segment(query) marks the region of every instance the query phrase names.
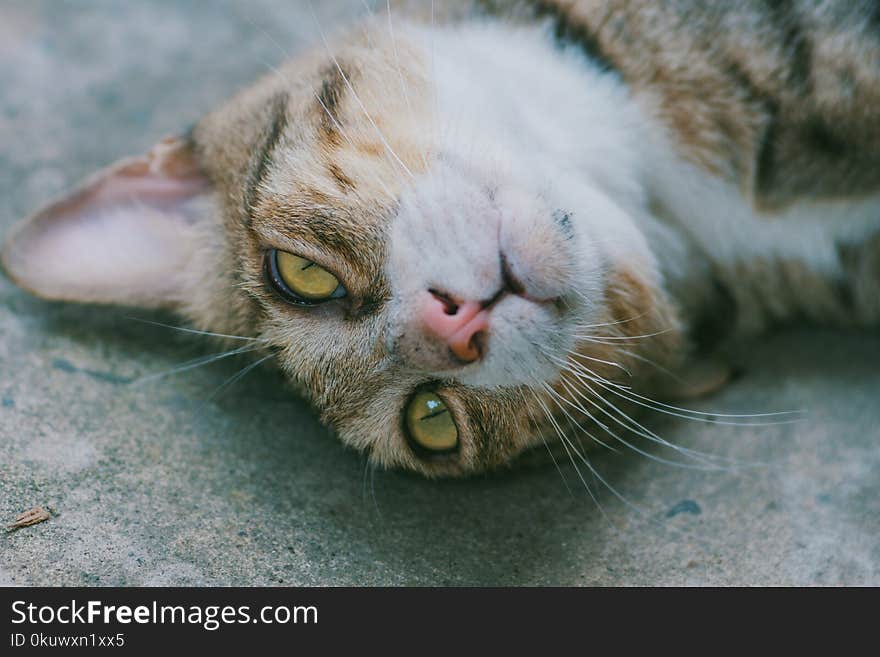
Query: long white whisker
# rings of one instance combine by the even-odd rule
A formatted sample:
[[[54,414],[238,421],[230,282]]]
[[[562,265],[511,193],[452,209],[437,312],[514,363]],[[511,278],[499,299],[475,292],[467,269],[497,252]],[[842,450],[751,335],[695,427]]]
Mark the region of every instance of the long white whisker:
[[[610,413],[569,383],[563,373],[560,377],[560,381],[569,393],[582,399],[625,429],[652,441],[673,449],[686,456],[702,462],[713,469],[720,468],[698,452],[679,447],[661,438],[625,414],[593,391],[581,378],[577,371],[573,370],[568,363],[562,362],[564,371],[574,375],[578,381],[594,394],[599,400],[608,404],[635,426],[628,425]],[[642,452],[622,439],[606,425],[579,404],[576,408],[598,425],[611,436],[623,444],[637,451]],[[696,467],[689,464],[683,464],[678,462],[668,461],[668,464],[683,467]],[[544,353],[554,360],[560,362],[557,358]],[[644,454],[652,458],[660,458],[649,455]],[[565,398],[560,398],[569,403]]]
[[[594,378],[590,376],[591,370],[578,363],[565,363],[563,367],[564,371],[574,376],[577,381],[598,400],[612,409],[626,420],[628,424],[601,407],[593,400],[587,397],[575,387],[568,388],[570,392],[585,400],[625,429],[651,441],[662,445],[687,457],[706,464],[714,469],[723,469],[727,470],[760,467],[767,467],[770,463],[754,462],[746,462],[717,455],[713,455],[676,445],[658,435],[634,419],[619,408],[609,399],[600,394],[589,385],[588,381],[596,382]],[[716,461],[730,464],[722,467],[717,465]],[[566,380],[563,373],[561,377],[564,385]]]
[[[601,328],[612,326],[617,326],[635,321],[644,317],[648,314],[647,311],[626,319],[592,324],[578,324],[575,326],[579,329]],[[583,295],[580,291],[575,291],[579,294]]]
[[[624,366],[616,362],[601,359],[583,354],[574,350],[567,350],[567,353],[576,358],[581,358],[596,362],[620,369],[626,374],[631,377],[632,373]],[[546,353],[544,355],[548,357],[551,355]]]
[[[546,405],[534,391],[529,388],[535,398],[536,402],[540,405],[559,438],[574,467],[578,477],[581,481],[586,491],[598,509],[605,520],[613,527],[615,526],[596,497],[580,470],[570,452],[569,447],[574,448],[574,446],[569,444],[564,433],[553,417],[549,409]],[[596,474],[592,464],[585,462],[585,464],[595,476]]]
[[[379,506],[378,499],[376,493],[375,479],[376,479],[375,475],[377,469],[375,464],[370,463],[370,485],[371,495],[373,502],[375,511],[380,518],[382,518],[382,512]]]
[[[604,398],[585,382],[581,379],[580,383],[597,399],[612,409],[627,422],[612,414],[607,410],[575,389],[573,392],[590,403],[598,410],[627,431],[675,451],[683,456],[694,460],[705,465],[705,468],[666,459],[662,462],[678,467],[711,471],[718,470],[726,471],[756,467],[763,467],[767,465],[763,463],[746,463],[726,457],[704,453],[699,451],[677,445],[663,438],[640,423],[613,404],[609,399]],[[730,465],[719,465],[716,461],[725,463]]]
[[[337,59],[330,49],[329,43],[314,10],[313,1],[309,0],[309,8],[319,34],[327,52],[340,75],[343,81],[366,118],[376,132],[384,148],[388,151],[403,170],[412,178],[414,178],[413,174],[390,145],[382,132],[379,128],[366,108],[343,70]]]
[[[401,90],[412,121],[416,125],[416,117],[411,104],[400,62],[397,42],[394,29],[392,17],[391,0],[386,0],[386,8],[388,25],[396,67],[400,83]],[[425,154],[421,152],[421,157],[426,169],[429,168]]]
[[[652,517],[649,510],[629,500],[605,479],[587,457],[585,453],[578,449],[566,435],[554,418],[548,407],[541,399],[533,389],[529,388],[536,401],[542,409],[550,424],[559,438],[575,469],[584,486],[605,519],[614,530],[619,532],[620,530],[611,520],[588,485],[574,460],[575,455],[595,478],[617,498],[620,502],[656,527],[678,534],[685,534],[684,530],[674,527],[670,527]],[[550,398],[561,410],[559,399],[565,399],[558,395],[554,397],[551,393]],[[535,379],[535,383],[547,392],[551,392],[549,386]],[[589,417],[589,413],[584,413]]]
[[[803,410],[742,414],[697,411],[667,404],[636,393],[632,388],[609,380],[597,374],[580,363],[569,360],[564,361],[550,354],[544,353],[547,357],[564,367],[572,366],[578,368],[581,374],[608,391],[638,405],[660,412],[690,420],[713,424],[737,426],[770,426],[780,424],[789,424],[803,421],[803,417],[775,422],[750,423],[746,422],[726,422],[715,418],[748,419],[770,417],[780,417],[801,416],[807,412]]]
[[[629,501],[603,478],[592,464],[571,442],[567,440],[564,434],[554,422],[554,425],[561,440],[569,446],[594,476],[618,499],[629,508],[646,517],[649,515],[647,511]],[[600,506],[604,517],[608,520],[612,527],[617,527],[610,520]],[[552,421],[549,411],[544,405],[545,411]],[[543,404],[539,399],[539,403]]]
[[[634,404],[676,417],[704,423],[729,426],[754,427],[792,424],[804,421],[803,415],[807,411],[785,411],[769,413],[743,414],[728,414],[703,412],[680,408],[659,402],[634,392],[630,389],[625,389],[600,377],[593,375],[591,379],[599,386],[615,395],[627,400]],[[749,422],[718,420],[717,417],[746,419],[768,417],[786,417],[788,416],[799,416],[792,419],[766,422]]]
[[[630,350],[622,349],[619,352],[631,358],[650,365],[654,367],[659,371],[668,376],[672,379],[680,383],[684,383],[684,381],[677,375],[669,369],[650,359]]]
[[[132,316],[127,316],[124,318],[130,320],[187,333],[236,340],[263,342],[268,342],[263,338],[259,338],[225,334],[200,330],[189,328],[176,326]]]
[[[354,142],[342,124],[337,118],[329,109],[316,90],[312,87],[311,91],[313,96],[335,128],[343,137],[352,149],[356,148]],[[265,29],[257,24],[246,15],[244,17],[254,28],[258,30],[271,42],[284,58],[290,57],[290,53]],[[260,61],[285,83],[285,85],[292,83],[292,80],[287,76],[277,67],[267,62],[260,58]],[[397,199],[380,178],[376,177],[375,180],[389,199],[394,203]]]
[[[614,439],[633,451],[652,460],[675,467],[705,471],[716,471],[725,469],[720,466],[712,464],[702,466],[674,461],[648,453],[624,439],[616,432],[589,412],[584,411],[587,416]],[[659,438],[653,438],[649,435],[637,431],[623,423],[593,401],[582,395],[578,395],[583,399],[628,431],[638,434],[647,439],[672,447]],[[569,392],[577,392],[570,389]]]
[[[197,368],[232,356],[257,350],[262,348],[262,345],[253,345],[251,344],[228,351],[201,357],[187,361],[176,367],[170,370],[141,377],[131,383],[134,385],[141,384]]]
[[[590,432],[578,421],[574,418],[560,405],[560,401],[570,406],[575,410],[601,426],[601,423],[594,418],[589,412],[580,405],[566,398],[555,391],[550,386],[545,383],[541,383],[541,387],[552,397],[557,400],[557,405],[573,424],[572,428],[581,431],[598,444],[614,452],[619,453],[617,449],[601,440],[596,437]]]
[[[395,64],[400,84],[402,94],[414,125],[416,124],[416,117],[411,104],[409,95],[407,91],[401,65],[392,19],[390,0],[386,0],[388,26],[395,60]],[[368,4],[367,0],[361,0],[361,3],[369,15],[372,20],[376,20],[375,10]],[[368,31],[365,29],[365,35],[371,48],[376,48]],[[427,156],[423,153],[419,153],[426,170],[428,167]]]
[[[600,336],[589,334],[576,334],[577,338],[589,341],[593,341],[597,342],[602,341],[623,342],[631,340],[639,340],[654,337],[668,333],[673,330],[672,326],[658,331],[646,334],[637,335],[615,336],[608,336],[606,335]]]
[[[213,391],[209,397],[205,399],[205,403],[206,403],[215,397],[218,393],[232,385],[244,377],[248,373],[265,361],[273,357],[275,354],[268,354],[243,368],[234,375],[225,381]]]
[[[561,477],[564,485],[569,494],[573,496],[573,492],[569,486],[567,478],[560,467],[556,458],[542,431],[540,429],[540,422],[537,421],[528,404],[522,388],[519,392],[523,404],[537,431],[538,431],[542,441],[554,465]],[[526,387],[527,390],[531,391],[531,389]]]

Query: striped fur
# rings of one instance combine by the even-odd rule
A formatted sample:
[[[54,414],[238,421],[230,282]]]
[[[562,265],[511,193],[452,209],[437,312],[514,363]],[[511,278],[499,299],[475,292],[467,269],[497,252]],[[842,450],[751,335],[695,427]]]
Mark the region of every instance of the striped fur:
[[[393,39],[384,17],[338,35],[263,78],[202,119],[185,139],[171,142],[184,171],[199,170],[198,211],[156,202],[151,221],[178,222],[186,239],[165,246],[176,250],[175,290],[137,289],[145,303],[175,308],[201,329],[263,338],[294,385],[348,445],[366,451],[377,465],[411,468],[428,476],[460,475],[500,466],[547,439],[575,439],[583,427],[626,424],[609,416],[608,391],[616,385],[661,398],[706,391],[725,377],[683,386],[675,378],[727,339],[800,318],[845,325],[878,326],[880,315],[880,16],[875,3],[647,0],[461,0],[438,4],[431,24],[426,2],[395,2]],[[103,191],[125,183],[119,167],[106,170],[77,191],[75,213],[65,201],[51,205],[17,228],[4,248],[4,267],[20,284],[48,297],[120,303],[132,299],[132,289],[89,279],[67,287],[62,274],[48,282],[35,275],[41,255],[59,250],[47,237],[67,230],[81,245],[92,239],[96,261],[107,248],[107,217],[136,215],[144,205],[108,204]],[[489,298],[499,284],[498,252],[526,286],[553,304],[513,296],[498,306],[485,361],[453,371],[432,371],[418,353],[432,348],[413,321],[413,299],[421,290],[442,285],[470,299]],[[283,302],[266,285],[262,256],[270,248],[294,252],[333,272],[349,291],[346,299],[305,310]],[[455,456],[426,461],[406,446],[401,411],[412,392],[427,384],[442,394],[457,420],[462,446]],[[149,171],[171,175],[163,164]]]

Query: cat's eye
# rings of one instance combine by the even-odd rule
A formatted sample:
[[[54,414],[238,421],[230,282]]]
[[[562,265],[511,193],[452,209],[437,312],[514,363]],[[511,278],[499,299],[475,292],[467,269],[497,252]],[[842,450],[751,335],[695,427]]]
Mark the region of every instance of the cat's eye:
[[[409,401],[405,410],[405,424],[409,440],[417,448],[429,454],[449,453],[455,450],[459,443],[459,432],[453,416],[444,401],[435,393],[428,391],[423,391],[414,395]]]
[[[310,260],[291,253],[275,249],[266,252],[267,263],[266,267],[269,281],[276,290],[288,300],[301,305],[311,305],[332,299],[340,298],[346,296],[346,291],[335,275]]]

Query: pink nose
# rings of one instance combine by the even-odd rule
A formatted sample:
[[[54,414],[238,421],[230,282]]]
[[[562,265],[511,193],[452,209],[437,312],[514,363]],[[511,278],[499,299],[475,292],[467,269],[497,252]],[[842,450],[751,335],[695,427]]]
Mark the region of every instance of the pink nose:
[[[481,336],[489,327],[489,312],[482,303],[474,301],[457,302],[434,290],[429,290],[425,296],[422,308],[421,317],[425,329],[431,334],[448,345],[453,354],[462,361],[468,363],[478,360],[482,354]]]

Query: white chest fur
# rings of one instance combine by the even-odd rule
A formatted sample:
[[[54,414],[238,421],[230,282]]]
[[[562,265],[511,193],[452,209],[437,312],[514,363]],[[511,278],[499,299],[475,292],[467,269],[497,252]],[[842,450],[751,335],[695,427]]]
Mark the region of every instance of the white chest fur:
[[[664,153],[656,164],[646,163],[645,172],[651,195],[660,201],[674,222],[691,237],[716,264],[723,267],[734,266],[758,259],[795,261],[822,275],[833,276],[841,274],[837,248],[840,244],[858,244],[880,230],[880,197],[822,202],[806,202],[793,205],[777,213],[759,213],[735,187],[675,157],[670,147],[666,145],[656,151]]]

